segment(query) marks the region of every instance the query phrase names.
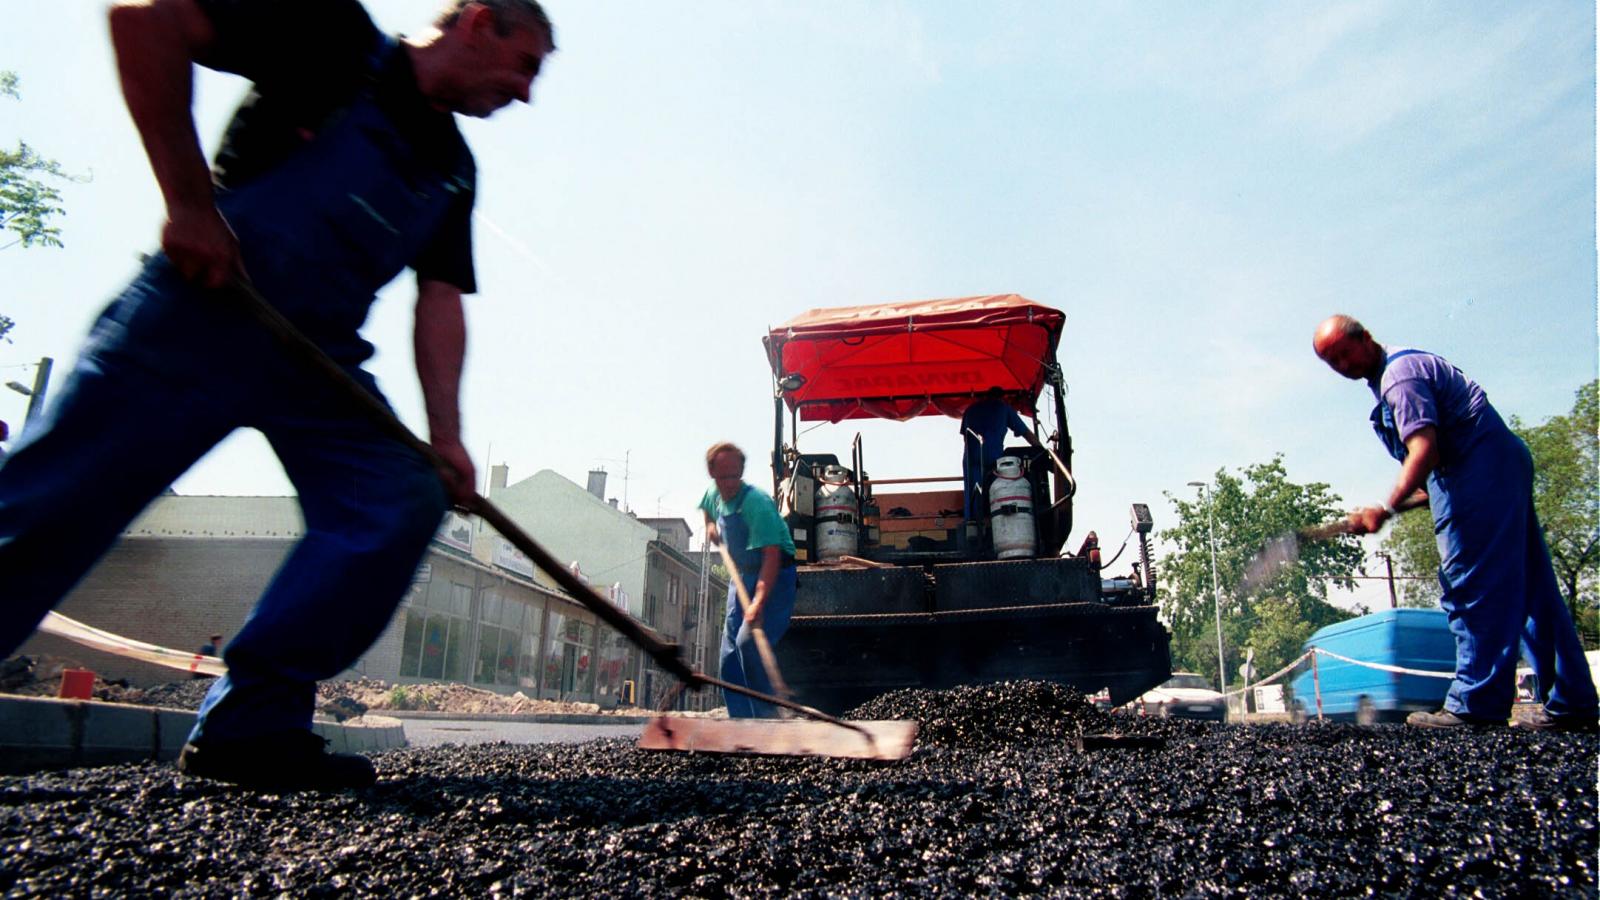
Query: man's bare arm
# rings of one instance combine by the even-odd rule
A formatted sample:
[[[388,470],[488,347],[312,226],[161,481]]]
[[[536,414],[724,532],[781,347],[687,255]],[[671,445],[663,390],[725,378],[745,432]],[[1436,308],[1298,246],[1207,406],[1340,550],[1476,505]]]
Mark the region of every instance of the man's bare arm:
[[[419,279],[414,329],[414,351],[417,373],[423,394],[430,434],[430,442],[452,471],[440,472],[453,501],[462,504],[475,493],[475,468],[461,441],[459,399],[460,381],[466,346],[466,326],[460,288],[446,282]]]
[[[219,287],[241,270],[238,242],[216,208],[209,169],[202,151],[192,115],[193,64],[205,56],[217,37],[208,18],[195,0],[123,0],[110,9],[109,25],[125,102],[143,143],[168,211],[162,234],[162,249],[186,278],[209,287]]]
[[[1432,425],[1423,427],[1406,439],[1407,455],[1397,480],[1386,499],[1386,506],[1372,506],[1354,510],[1349,517],[1353,533],[1360,534],[1375,533],[1393,513],[1426,505],[1428,500],[1424,485],[1428,476],[1439,463],[1437,429]]]

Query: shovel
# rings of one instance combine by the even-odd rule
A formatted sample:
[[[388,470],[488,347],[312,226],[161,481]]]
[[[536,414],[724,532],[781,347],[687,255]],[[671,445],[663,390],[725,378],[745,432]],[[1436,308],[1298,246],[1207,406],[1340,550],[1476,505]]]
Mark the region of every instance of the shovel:
[[[1248,593],[1268,582],[1282,567],[1298,562],[1303,545],[1324,541],[1343,534],[1352,534],[1352,527],[1348,519],[1338,519],[1324,524],[1302,528],[1273,538],[1249,560],[1244,570],[1242,587]]]
[[[475,493],[460,506],[465,512],[478,515],[549,576],[572,597],[646,653],[659,666],[680,679],[682,688],[716,687],[797,712],[815,722],[782,723],[760,720],[730,720],[723,723],[724,739],[712,746],[680,746],[668,739],[666,747],[647,743],[653,729],[647,728],[639,746],[649,749],[718,749],[726,745],[729,752],[786,755],[796,754],[863,758],[896,761],[909,755],[917,728],[917,722],[847,722],[785,698],[772,696],[698,672],[682,660],[678,646],[667,642],[591,589],[484,497]],[[448,466],[430,445],[416,436],[384,405],[273,307],[246,278],[239,276],[221,293],[237,301],[243,309],[265,327],[297,361],[319,374],[373,424],[442,471]],[[809,727],[804,740],[774,737],[768,726],[794,724]],[[678,726],[657,728],[672,735]],[[681,719],[677,722],[711,720]]]

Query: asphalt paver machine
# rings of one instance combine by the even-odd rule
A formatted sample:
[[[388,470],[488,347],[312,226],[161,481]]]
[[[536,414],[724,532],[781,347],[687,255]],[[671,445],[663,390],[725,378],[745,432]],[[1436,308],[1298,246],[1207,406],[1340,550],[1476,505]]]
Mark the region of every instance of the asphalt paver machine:
[[[798,702],[837,713],[897,687],[939,688],[1027,679],[1064,683],[1121,705],[1170,676],[1169,633],[1157,619],[1149,554],[1150,517],[1144,504],[1132,504],[1132,530],[1139,537],[1139,558],[1128,577],[1105,578],[1093,532],[1073,553],[1062,552],[1072,527],[1073,478],[1063,379],[1057,356],[1065,314],[1014,294],[812,310],[770,330],[764,341],[774,383],[773,491],[796,542],[799,571],[796,609],[788,632],[777,648],[778,662]],[[956,417],[994,390],[1030,426],[1034,439],[1009,447],[976,484],[970,516],[962,474],[947,471],[875,480],[868,470],[894,468],[895,460],[874,460],[860,437],[840,443],[801,447],[802,423],[839,423],[876,418],[902,422],[928,416]],[[962,460],[961,429],[949,429],[951,470]]]

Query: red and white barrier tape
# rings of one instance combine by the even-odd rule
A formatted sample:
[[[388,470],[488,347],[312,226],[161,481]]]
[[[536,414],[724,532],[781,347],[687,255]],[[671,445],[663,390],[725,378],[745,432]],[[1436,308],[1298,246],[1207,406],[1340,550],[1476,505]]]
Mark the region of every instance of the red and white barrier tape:
[[[219,676],[226,673],[227,667],[219,658],[180,651],[134,640],[101,630],[51,611],[40,624],[38,630],[107,653],[193,673]]]

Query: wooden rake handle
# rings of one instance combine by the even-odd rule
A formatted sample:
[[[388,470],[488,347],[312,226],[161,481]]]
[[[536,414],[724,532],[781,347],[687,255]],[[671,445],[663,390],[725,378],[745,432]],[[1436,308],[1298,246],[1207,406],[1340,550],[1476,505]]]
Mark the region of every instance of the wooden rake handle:
[[[576,600],[650,656],[656,664],[692,687],[710,686],[761,701],[864,734],[871,742],[872,736],[862,728],[784,697],[773,696],[698,672],[682,660],[679,647],[665,641],[582,582],[497,507],[476,492],[461,508],[466,512],[479,515]],[[267,329],[297,361],[321,375],[375,425],[392,438],[415,451],[441,472],[449,466],[430,444],[414,435],[390,410],[268,302],[248,280],[238,276],[220,293],[231,299]]]

